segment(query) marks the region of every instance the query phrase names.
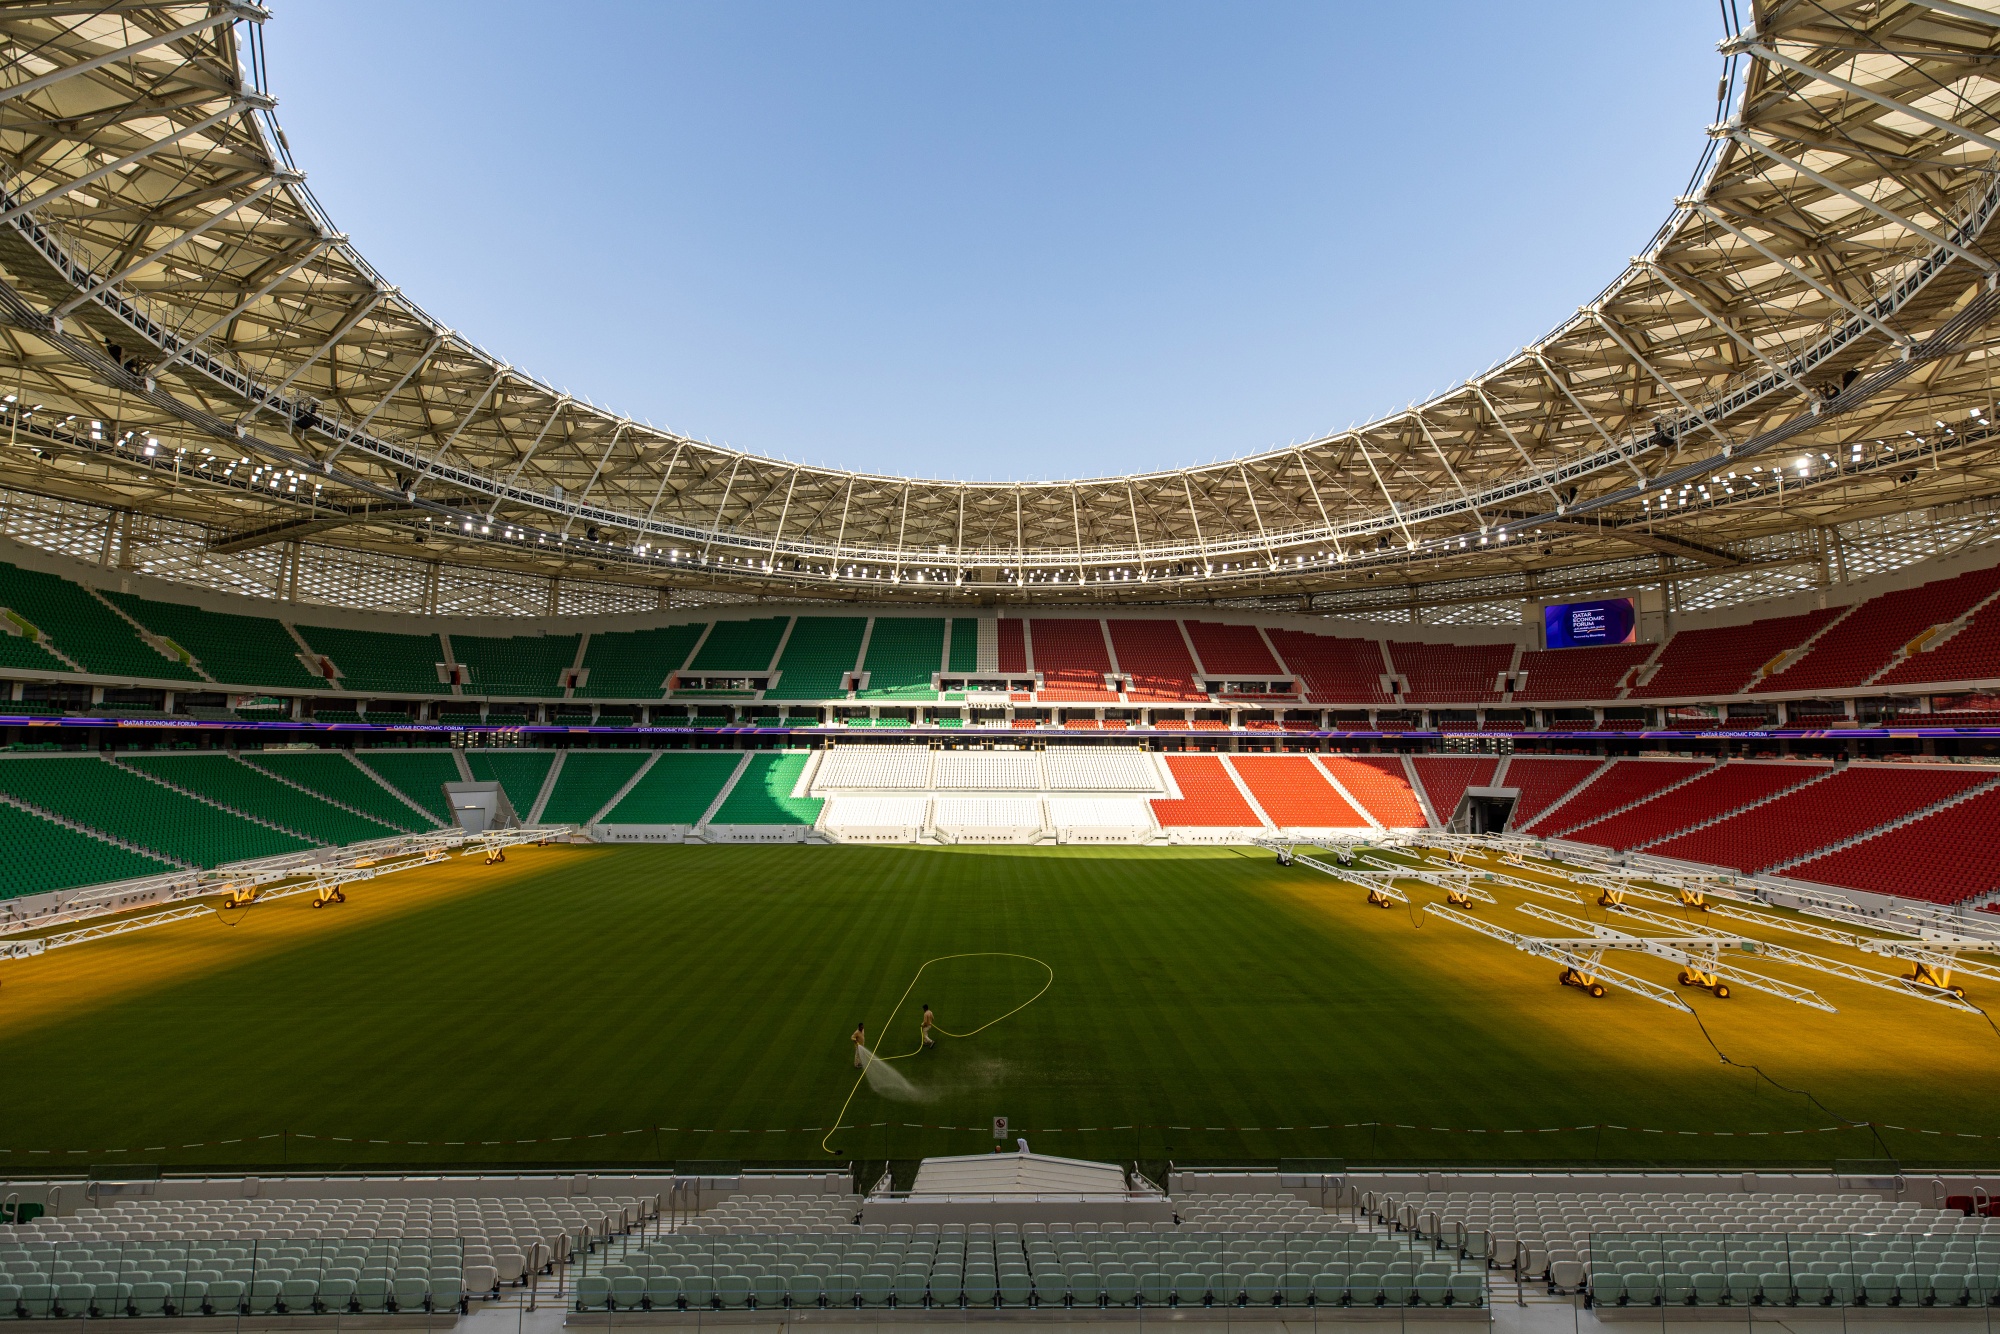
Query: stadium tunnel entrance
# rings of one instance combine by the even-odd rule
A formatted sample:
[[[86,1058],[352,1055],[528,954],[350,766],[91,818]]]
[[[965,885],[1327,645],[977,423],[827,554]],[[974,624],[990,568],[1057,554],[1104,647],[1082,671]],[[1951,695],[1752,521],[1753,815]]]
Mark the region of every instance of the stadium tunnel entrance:
[[[1519,795],[1517,788],[1467,788],[1447,826],[1451,832],[1481,834],[1505,832]]]

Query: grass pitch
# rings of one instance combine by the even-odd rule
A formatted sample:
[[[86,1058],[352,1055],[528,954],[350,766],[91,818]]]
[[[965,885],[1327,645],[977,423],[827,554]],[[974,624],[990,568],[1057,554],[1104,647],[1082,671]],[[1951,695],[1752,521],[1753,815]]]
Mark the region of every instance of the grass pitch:
[[[1409,911],[1367,908],[1359,891],[1253,849],[524,847],[495,869],[464,859],[355,886],[346,904],[315,912],[302,897],[0,965],[0,1161],[10,1172],[71,1170],[120,1161],[186,1166],[656,1162],[690,1158],[799,1161],[985,1151],[1000,1114],[1038,1150],[1086,1157],[1217,1162],[1339,1156],[1355,1163],[1605,1163],[1793,1165],[1893,1156],[1910,1165],[2000,1162],[2000,1037],[1980,1018],[1793,970],[1841,1010],[1828,1016],[1741,989],[1727,1002],[1685,991],[1705,1024],[1626,994],[1595,1001],[1555,983],[1556,966]],[[918,1100],[893,1100],[856,1081],[847,1034],[860,1019],[884,1056],[914,1049],[922,1002],[958,1033],[1022,1004],[1048,979],[1047,993],[982,1033],[896,1063]],[[1670,984],[1673,966],[1638,957],[1620,965]],[[925,960],[975,951],[1028,955],[944,960],[910,983]],[[1533,928],[1502,899],[1478,912]]]

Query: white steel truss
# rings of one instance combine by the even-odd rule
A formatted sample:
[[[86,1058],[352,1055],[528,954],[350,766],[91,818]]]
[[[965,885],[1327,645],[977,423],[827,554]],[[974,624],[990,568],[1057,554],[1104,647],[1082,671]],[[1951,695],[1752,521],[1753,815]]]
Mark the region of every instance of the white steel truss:
[[[2000,26],[1976,7],[1933,0],[1845,0],[1757,5],[1755,30],[1726,34],[1721,54],[1733,100],[1674,211],[1629,267],[1560,327],[1474,380],[1354,430],[1203,467],[1045,483],[961,483],[820,469],[732,451],[621,417],[531,378],[438,322],[366,262],[311,196],[279,132],[257,54],[263,8],[209,3],[1,6],[0,253],[0,377],[21,400],[3,447],[11,485],[57,499],[201,525],[229,551],[311,535],[321,544],[525,575],[714,594],[1000,602],[1063,594],[1105,603],[1229,597],[1452,599],[1474,620],[1515,593],[1460,599],[1440,586],[1482,581],[1519,587],[1644,556],[1664,581],[1740,577],[1741,589],[1786,591],[1766,570],[1770,545],[1802,532],[2000,494],[2000,438],[1990,427],[2000,248],[1989,230],[2000,203]],[[314,479],[311,489],[249,492],[188,461],[206,448]],[[1741,484],[1702,498],[1698,484],[1719,476]]]

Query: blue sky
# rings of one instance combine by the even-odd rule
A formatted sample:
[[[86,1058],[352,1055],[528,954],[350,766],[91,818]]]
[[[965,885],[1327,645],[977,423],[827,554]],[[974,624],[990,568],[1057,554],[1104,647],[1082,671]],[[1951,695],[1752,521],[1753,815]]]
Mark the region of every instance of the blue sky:
[[[1715,115],[1717,13],[1697,0],[1431,4],[546,4],[279,0],[266,30],[271,80],[291,147],[335,221],[390,279],[437,317],[516,366],[617,410],[740,449],[844,467],[965,479],[1088,476],[1190,464],[1282,445],[1379,415],[1471,375],[1552,327],[1609,281],[1671,211]]]

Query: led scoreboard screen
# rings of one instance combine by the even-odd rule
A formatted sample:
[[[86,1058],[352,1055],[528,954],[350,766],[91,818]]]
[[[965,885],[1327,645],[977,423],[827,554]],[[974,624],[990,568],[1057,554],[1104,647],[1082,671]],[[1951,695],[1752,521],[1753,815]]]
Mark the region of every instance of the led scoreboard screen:
[[[1545,646],[1550,649],[1635,642],[1636,636],[1636,618],[1633,601],[1629,597],[1589,602],[1553,605],[1545,607]]]

